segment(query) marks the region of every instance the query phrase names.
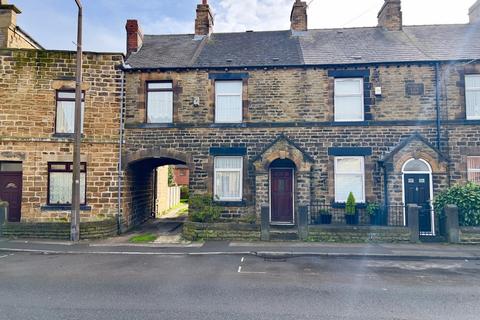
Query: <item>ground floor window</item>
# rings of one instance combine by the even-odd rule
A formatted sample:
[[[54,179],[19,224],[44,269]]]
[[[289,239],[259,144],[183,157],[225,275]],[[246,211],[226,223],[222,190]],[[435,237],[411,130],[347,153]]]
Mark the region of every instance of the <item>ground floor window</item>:
[[[243,158],[238,156],[233,157],[231,156],[223,156],[214,158],[214,196],[216,200],[223,201],[242,201],[242,180],[243,162]]]
[[[467,165],[468,177],[468,181],[474,182],[480,184],[480,156],[476,156],[472,157],[467,157]]]
[[[72,189],[73,167],[72,163],[48,163],[48,178],[49,182],[48,189],[48,205],[71,205]],[[80,188],[80,203],[85,206],[86,202],[86,163],[81,163]]]
[[[352,192],[355,198],[357,203],[361,203],[365,202],[364,160],[364,157],[335,157],[335,201],[339,203],[343,203],[347,201],[349,193]]]

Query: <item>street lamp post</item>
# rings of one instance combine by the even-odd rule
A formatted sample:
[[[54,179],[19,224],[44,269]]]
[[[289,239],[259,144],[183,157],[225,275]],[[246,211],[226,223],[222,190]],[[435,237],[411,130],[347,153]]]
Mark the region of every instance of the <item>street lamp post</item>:
[[[71,240],[77,242],[80,238],[80,179],[81,152],[82,118],[82,39],[82,24],[83,8],[80,0],[75,0],[78,7],[77,51],[76,60],[76,78],[75,101],[75,112],[74,135],[73,166],[72,193],[71,230]]]

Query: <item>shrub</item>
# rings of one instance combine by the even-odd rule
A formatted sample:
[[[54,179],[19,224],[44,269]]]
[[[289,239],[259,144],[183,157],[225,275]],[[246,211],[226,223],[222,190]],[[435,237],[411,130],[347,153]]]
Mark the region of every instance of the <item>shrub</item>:
[[[257,218],[256,214],[252,213],[245,215],[242,220],[246,222],[247,223],[251,224],[255,224],[257,220]]]
[[[213,197],[207,194],[205,195],[195,195],[189,198],[189,217],[191,221],[198,222],[213,222],[217,221],[220,217],[222,209],[213,201]]]
[[[180,189],[181,197],[180,195],[181,199],[187,199],[188,201],[189,197],[189,187],[187,186],[181,186]]]
[[[356,213],[356,200],[352,192],[350,192],[347,199],[346,205],[346,209],[345,213],[348,215],[355,215]]]
[[[434,206],[435,210],[440,216],[444,215],[444,207],[449,204],[458,206],[460,224],[466,226],[480,226],[480,185],[471,182],[464,185],[456,185],[445,190],[437,195],[434,200]]]
[[[378,203],[374,202],[373,203],[369,203],[367,206],[366,211],[368,215],[374,215],[378,214],[380,209],[380,205]]]

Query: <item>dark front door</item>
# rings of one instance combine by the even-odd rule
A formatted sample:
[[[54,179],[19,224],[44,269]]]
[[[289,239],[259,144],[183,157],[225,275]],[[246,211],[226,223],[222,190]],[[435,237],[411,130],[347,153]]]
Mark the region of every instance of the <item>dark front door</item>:
[[[430,233],[432,232],[432,215],[431,217],[432,210],[430,202],[430,178],[428,174],[405,174],[404,178],[405,184],[405,200],[406,204],[416,204],[420,207],[419,214],[419,230],[421,234]]]
[[[271,223],[294,223],[293,214],[293,169],[271,169]]]
[[[0,199],[9,203],[8,212],[8,218],[7,216],[9,222],[20,222],[21,216],[21,210],[22,188],[22,172],[0,172]]]

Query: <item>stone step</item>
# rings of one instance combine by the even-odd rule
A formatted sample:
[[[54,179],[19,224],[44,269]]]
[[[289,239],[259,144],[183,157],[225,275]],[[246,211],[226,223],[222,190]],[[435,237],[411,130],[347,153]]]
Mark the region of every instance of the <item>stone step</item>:
[[[273,241],[288,241],[297,240],[299,239],[298,232],[296,231],[270,231],[270,240]]]

